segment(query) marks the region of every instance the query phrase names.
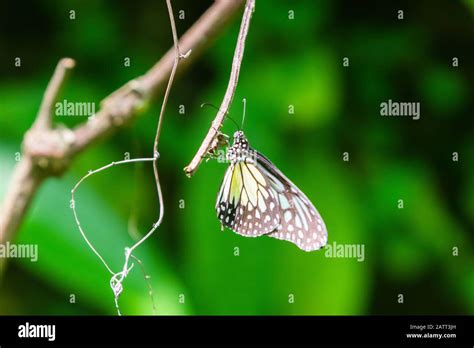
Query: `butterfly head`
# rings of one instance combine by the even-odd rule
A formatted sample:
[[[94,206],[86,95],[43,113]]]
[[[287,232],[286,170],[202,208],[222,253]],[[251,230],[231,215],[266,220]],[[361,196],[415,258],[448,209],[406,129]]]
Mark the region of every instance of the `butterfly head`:
[[[240,130],[234,133],[234,138],[232,146],[229,149],[227,155],[228,160],[232,162],[245,161],[248,157],[249,150],[250,150],[247,138],[246,137],[243,132],[244,131],[240,131]]]
[[[240,130],[235,132],[233,138],[234,136],[234,141],[233,146],[238,145],[248,145],[248,140],[247,142],[246,136],[245,136],[243,131]]]

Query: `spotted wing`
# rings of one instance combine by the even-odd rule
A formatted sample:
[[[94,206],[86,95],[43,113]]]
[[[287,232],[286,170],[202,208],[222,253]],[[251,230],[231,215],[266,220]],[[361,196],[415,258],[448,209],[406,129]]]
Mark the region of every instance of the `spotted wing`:
[[[279,239],[289,241],[297,245],[301,249],[305,251],[311,251],[319,249],[327,244],[327,230],[324,222],[319,213],[303,192],[296,187],[285,175],[262,154],[257,153],[257,167],[264,175],[271,188],[270,190],[277,199],[280,218],[280,222],[276,229],[267,236]]]
[[[223,226],[227,227],[239,234],[248,237],[255,237],[272,232],[278,225],[280,221],[280,213],[274,191],[270,184],[254,163],[242,161],[231,165],[227,170],[218,195],[216,205],[217,215]]]

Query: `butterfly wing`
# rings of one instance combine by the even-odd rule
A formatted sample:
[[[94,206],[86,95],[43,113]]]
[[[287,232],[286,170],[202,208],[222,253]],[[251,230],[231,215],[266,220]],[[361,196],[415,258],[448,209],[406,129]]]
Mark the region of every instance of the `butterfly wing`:
[[[217,198],[216,207],[217,215],[222,224],[237,233],[244,236],[251,237],[255,237],[272,232],[276,229],[280,222],[280,212],[274,191],[268,181],[254,163],[245,161],[241,161],[230,165],[226,172]]]
[[[327,230],[324,222],[319,213],[303,192],[296,187],[279,169],[264,156],[257,152],[257,168],[267,180],[271,188],[270,190],[277,199],[280,218],[280,222],[275,231],[271,232],[268,236],[275,238],[292,242],[304,251],[311,251],[319,249],[327,244]]]

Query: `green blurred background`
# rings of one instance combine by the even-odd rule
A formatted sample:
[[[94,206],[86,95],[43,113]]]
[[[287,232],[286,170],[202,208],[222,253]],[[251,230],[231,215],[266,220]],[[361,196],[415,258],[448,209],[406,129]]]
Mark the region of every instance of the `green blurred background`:
[[[210,49],[174,84],[163,127],[159,163],[165,202],[165,218],[157,233],[136,252],[151,277],[158,314],[304,314],[335,315],[378,314],[474,314],[474,151],[473,134],[474,50],[474,1],[273,1],[257,0],[231,116],[240,123],[243,97],[247,97],[247,116],[244,129],[252,145],[269,158],[310,197],[324,218],[329,231],[329,243],[365,244],[365,262],[350,258],[327,258],[324,251],[306,253],[289,243],[270,238],[246,239],[226,230],[222,232],[214,210],[215,198],[226,167],[213,160],[203,164],[192,180],[185,177],[182,170],[195,153],[216,111],[199,105],[204,102],[219,105],[225,91],[240,21],[238,16]],[[59,58],[66,56],[76,59],[77,66],[60,100],[97,102],[127,81],[144,73],[172,44],[165,1],[4,1],[0,4],[0,193],[4,195],[24,133],[33,121],[47,83]],[[71,188],[87,171],[125,157],[148,157],[151,153],[161,96],[129,127],[81,155],[63,177],[47,181],[38,194],[15,242],[39,244],[39,261],[10,260],[0,288],[0,314],[116,314],[108,274],[79,235],[69,204]],[[77,192],[77,206],[83,226],[94,244],[116,271],[121,267],[124,247],[133,243],[128,230],[130,215],[136,214],[138,232],[145,233],[157,217],[158,211],[151,164],[120,166],[92,177]],[[144,276],[137,267],[126,280],[120,302],[124,314],[152,314]],[[421,119],[380,117],[379,103],[389,100],[421,102]],[[212,2],[208,1],[173,1],[175,12],[185,10],[185,19],[176,21],[179,33],[183,33]],[[80,117],[57,117],[55,121],[71,127],[85,120]],[[230,135],[236,128],[227,121],[223,130]],[[14,57],[22,57],[22,68],[14,68]],[[131,57],[131,67],[123,67],[124,57]],[[403,9],[405,20],[397,20],[397,10]],[[76,10],[76,20],[68,19],[70,9]],[[452,57],[459,57],[459,67],[452,67]],[[452,152],[459,152],[459,162],[452,162]],[[343,67],[343,57],[350,58],[350,67]],[[398,209],[398,199],[404,199],[404,209]],[[404,304],[398,304],[398,294],[404,294]],[[350,154],[350,161],[343,162],[343,152]],[[179,114],[179,105],[185,105],[185,114]],[[453,247],[459,248],[459,256],[453,256]],[[289,105],[294,105],[294,115],[288,112]],[[287,18],[291,9],[295,19]]]

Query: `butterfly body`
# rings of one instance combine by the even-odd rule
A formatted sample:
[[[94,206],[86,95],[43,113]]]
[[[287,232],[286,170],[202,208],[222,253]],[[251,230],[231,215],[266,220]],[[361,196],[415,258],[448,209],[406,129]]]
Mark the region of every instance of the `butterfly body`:
[[[234,135],[233,145],[227,150],[226,159],[230,164],[225,175],[217,198],[216,207],[217,215],[222,224],[239,234],[248,237],[257,237],[263,235],[292,242],[305,251],[317,250],[327,244],[327,230],[319,214],[307,197],[274,165],[263,155],[250,147],[247,139],[242,131],[237,131]]]

